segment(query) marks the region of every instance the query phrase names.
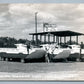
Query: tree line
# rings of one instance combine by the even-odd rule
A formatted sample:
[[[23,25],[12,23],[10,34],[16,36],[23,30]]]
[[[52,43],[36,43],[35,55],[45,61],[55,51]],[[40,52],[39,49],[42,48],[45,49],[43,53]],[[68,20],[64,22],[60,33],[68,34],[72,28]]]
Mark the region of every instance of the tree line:
[[[8,37],[0,37],[0,47],[12,48],[16,48],[15,44],[21,43],[26,44],[28,44],[30,41],[26,39],[18,39],[18,40],[14,38]]]
[[[29,48],[31,43],[31,45],[36,45],[36,41],[30,40],[32,41],[25,39],[18,39],[18,40],[14,38],[10,37],[0,37],[0,47],[6,48],[4,47],[9,48],[16,48],[15,44],[20,44],[18,43],[26,44]],[[43,42],[38,39],[37,43],[38,41],[38,45],[43,44],[45,44],[45,42]],[[81,48],[84,48],[84,45],[82,41],[80,45],[81,45]],[[74,41],[71,41],[71,44],[78,44]],[[70,43],[70,41],[67,41],[66,44],[69,45]],[[47,41],[46,43],[48,43]],[[62,42],[61,44],[63,44]]]

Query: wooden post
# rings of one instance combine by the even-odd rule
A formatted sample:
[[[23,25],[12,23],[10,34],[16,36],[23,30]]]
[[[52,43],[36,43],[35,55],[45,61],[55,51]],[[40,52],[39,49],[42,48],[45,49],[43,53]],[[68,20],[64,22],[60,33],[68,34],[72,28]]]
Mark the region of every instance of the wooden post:
[[[78,36],[76,36],[76,42],[78,45]]]
[[[55,41],[55,36],[53,34],[53,44]]]
[[[58,44],[58,36],[56,36],[56,41]]]
[[[59,43],[59,35],[58,37],[58,45]]]
[[[56,41],[56,35],[55,37],[55,43]]]
[[[82,54],[83,42],[81,42],[80,47],[80,53],[79,60],[82,61],[83,61],[82,56]]]
[[[66,35],[64,38],[64,43],[66,43]]]
[[[70,46],[71,44],[71,35],[70,37]]]
[[[32,41],[34,41],[34,35],[32,35]]]
[[[44,43],[46,43],[46,33],[44,36]]]
[[[38,35],[36,35],[36,45],[38,45]]]
[[[61,36],[60,38],[60,45],[61,43]]]
[[[50,34],[48,34],[48,41],[50,44]]]
[[[40,35],[40,41],[42,41],[42,35]]]
[[[59,36],[57,36],[56,39],[57,44],[59,44]]]

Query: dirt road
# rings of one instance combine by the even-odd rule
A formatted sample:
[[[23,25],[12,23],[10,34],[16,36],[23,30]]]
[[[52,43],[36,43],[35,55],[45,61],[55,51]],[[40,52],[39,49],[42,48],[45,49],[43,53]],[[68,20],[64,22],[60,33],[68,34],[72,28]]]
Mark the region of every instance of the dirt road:
[[[54,63],[26,63],[12,62],[0,61],[0,80],[55,80],[53,81],[60,80],[75,80],[79,81],[80,80],[84,80],[84,62],[77,62],[61,63],[62,62]]]

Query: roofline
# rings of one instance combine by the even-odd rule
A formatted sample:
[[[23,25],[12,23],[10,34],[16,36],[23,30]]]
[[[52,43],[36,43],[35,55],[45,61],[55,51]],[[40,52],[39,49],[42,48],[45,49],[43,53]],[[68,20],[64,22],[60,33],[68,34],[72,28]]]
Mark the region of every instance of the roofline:
[[[78,33],[78,37],[79,35],[84,35],[83,33],[75,32],[74,31],[66,30],[66,31],[51,31],[51,32],[38,32],[38,33],[30,33],[29,35],[41,35],[41,34],[55,33],[55,32],[72,32],[72,33]],[[77,36],[77,34],[76,35],[70,35],[70,36]],[[56,36],[59,36],[59,35],[56,35]],[[65,36],[67,36],[66,34]],[[55,34],[54,35],[55,35]]]

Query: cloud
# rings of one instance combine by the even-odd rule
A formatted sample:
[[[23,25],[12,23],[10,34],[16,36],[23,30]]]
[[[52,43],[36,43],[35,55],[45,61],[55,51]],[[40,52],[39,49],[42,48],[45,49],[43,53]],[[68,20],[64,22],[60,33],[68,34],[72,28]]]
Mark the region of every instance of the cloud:
[[[71,30],[79,32],[84,33],[84,4],[0,4],[0,31],[1,29],[0,34],[0,36],[9,36],[17,38],[26,38],[30,39],[30,36],[28,34],[32,32],[36,32],[34,31],[35,29],[35,12],[38,12],[37,16],[38,26],[38,32],[41,32],[43,29],[43,22],[51,23],[56,24],[58,29],[61,30]],[[84,41],[81,39],[80,37],[80,41]]]

